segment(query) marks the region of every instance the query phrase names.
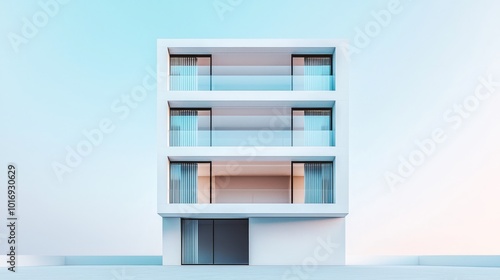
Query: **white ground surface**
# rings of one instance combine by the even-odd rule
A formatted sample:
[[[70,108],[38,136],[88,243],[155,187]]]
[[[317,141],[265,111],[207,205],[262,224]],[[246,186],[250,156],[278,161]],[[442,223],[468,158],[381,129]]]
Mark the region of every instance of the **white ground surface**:
[[[70,279],[79,279],[83,280],[94,279],[116,280],[165,279],[276,279],[329,279],[384,280],[401,279],[428,280],[500,280],[500,268],[454,267],[408,266],[340,266],[306,267],[298,266],[294,267],[284,266],[184,266],[180,267],[158,266],[63,266],[53,267],[20,267],[16,273],[9,272],[4,266],[0,271],[0,279],[4,280],[27,279],[32,280],[45,279],[49,280]]]

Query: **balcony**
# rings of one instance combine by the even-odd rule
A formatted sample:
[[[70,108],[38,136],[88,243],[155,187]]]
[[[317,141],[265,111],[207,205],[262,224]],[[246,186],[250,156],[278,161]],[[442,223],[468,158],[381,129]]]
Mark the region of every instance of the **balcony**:
[[[197,55],[171,55],[170,61],[169,91],[175,91],[335,91],[335,62],[333,54],[313,55],[295,55],[283,53],[241,53],[237,54]]]
[[[332,108],[295,109],[291,108],[224,108],[192,109],[188,108],[182,109],[171,109],[170,120],[170,129],[169,134],[170,146],[199,146],[204,147],[211,146],[215,147],[234,146],[335,146],[335,132],[332,119],[334,113]]]
[[[233,162],[216,161],[212,162],[171,162],[170,167],[169,202],[173,204],[259,204],[267,203],[282,204],[331,204],[335,202],[334,195],[333,162],[287,162],[283,161],[251,162]]]

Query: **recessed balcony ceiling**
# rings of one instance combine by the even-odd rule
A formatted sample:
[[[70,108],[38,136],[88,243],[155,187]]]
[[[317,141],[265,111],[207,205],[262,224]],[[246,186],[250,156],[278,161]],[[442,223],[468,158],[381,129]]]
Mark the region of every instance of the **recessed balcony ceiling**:
[[[250,162],[242,161],[212,161],[212,176],[228,176],[226,175],[234,176],[291,176],[291,161],[264,161],[260,162],[254,161]],[[294,166],[294,176],[303,176],[303,169],[298,166]],[[199,171],[208,176],[209,174],[209,169],[207,167]]]

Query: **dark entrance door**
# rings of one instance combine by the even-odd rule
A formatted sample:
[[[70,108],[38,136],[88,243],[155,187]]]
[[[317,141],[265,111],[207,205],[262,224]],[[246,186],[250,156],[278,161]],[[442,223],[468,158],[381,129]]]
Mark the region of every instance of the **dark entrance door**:
[[[182,219],[182,264],[196,264],[239,265],[248,265],[249,261],[249,250],[248,219]]]

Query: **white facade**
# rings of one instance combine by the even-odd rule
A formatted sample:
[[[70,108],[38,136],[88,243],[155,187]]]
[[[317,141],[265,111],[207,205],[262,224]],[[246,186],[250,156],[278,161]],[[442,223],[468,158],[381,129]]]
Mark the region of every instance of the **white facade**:
[[[341,40],[180,40],[157,40],[158,81],[167,81],[158,85],[157,107],[158,163],[158,212],[163,218],[163,265],[175,265],[201,263],[203,258],[216,264],[228,264],[226,256],[218,251],[217,239],[223,236],[230,244],[231,232],[224,232],[224,221],[238,220],[248,224],[248,236],[243,255],[247,254],[248,260],[238,264],[261,265],[299,265],[313,261],[320,265],[345,265],[345,217],[348,213],[348,75],[347,60],[340,52]],[[212,232],[209,237],[202,237],[201,225],[196,224],[196,241],[184,234],[182,223],[187,219],[204,220]],[[192,172],[183,174],[175,170],[186,162]],[[209,244],[210,255],[203,252],[205,243]],[[193,184],[181,182],[195,177]],[[192,188],[189,193],[182,186]],[[194,124],[196,128],[184,128]],[[177,116],[185,114],[190,117]]]

